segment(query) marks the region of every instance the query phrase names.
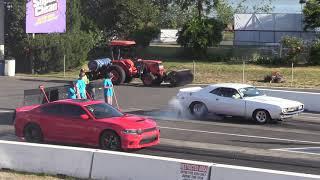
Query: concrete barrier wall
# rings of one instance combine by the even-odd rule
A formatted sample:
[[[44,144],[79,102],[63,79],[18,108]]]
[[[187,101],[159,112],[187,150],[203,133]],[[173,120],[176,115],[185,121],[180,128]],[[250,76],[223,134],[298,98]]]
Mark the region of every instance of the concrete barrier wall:
[[[93,154],[94,151],[83,148],[66,147],[60,146],[49,145],[33,144],[17,142],[4,141],[0,141],[0,168],[4,168],[19,171],[37,173],[43,173],[56,175],[61,174],[74,177],[82,178],[86,178],[86,179],[90,177],[91,166]]]
[[[305,108],[307,111],[320,112],[320,93],[305,92],[297,91],[293,91],[277,90],[263,89],[259,89],[267,95],[270,96],[288,99],[298,101],[304,104],[305,104]]]
[[[49,145],[22,143],[20,142],[0,141],[0,167],[17,171],[37,173],[43,173],[56,175],[58,174],[87,179],[91,178],[96,179],[121,180],[213,180],[307,180],[311,180],[320,179],[320,175],[315,175],[295,173],[262,169],[209,163],[203,162],[185,160],[136,154],[80,148]]]
[[[123,153],[117,152],[99,151],[94,153],[94,157],[93,161],[91,177],[94,179],[123,180],[209,180],[211,163],[184,160],[168,158],[134,154]]]
[[[211,175],[211,180],[313,180],[320,179],[320,176],[314,175],[297,173],[278,171],[262,169],[245,167],[236,166],[224,165],[220,164],[216,164],[212,166]]]

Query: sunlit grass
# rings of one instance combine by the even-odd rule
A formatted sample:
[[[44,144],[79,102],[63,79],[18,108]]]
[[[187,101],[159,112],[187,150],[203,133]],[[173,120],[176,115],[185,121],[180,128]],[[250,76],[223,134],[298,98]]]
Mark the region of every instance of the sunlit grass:
[[[53,176],[45,174],[36,174],[20,172],[10,171],[6,171],[2,170],[1,172],[0,170],[0,179],[4,179],[21,180],[58,180],[63,179],[70,180],[74,180],[77,178],[67,177]]]
[[[293,72],[293,82],[291,78],[292,67],[271,67],[249,64],[245,64],[244,73],[244,83],[252,84],[258,86],[286,87],[307,88],[320,88],[320,66],[298,67],[294,67]],[[167,71],[183,69],[190,69],[193,71],[195,68],[195,79],[194,83],[198,84],[207,83],[235,82],[242,83],[243,81],[243,64],[231,64],[219,62],[196,62],[194,63],[189,61],[185,62],[180,60],[176,62],[174,61],[168,61],[163,63]],[[78,68],[73,70],[65,72],[65,77],[63,72],[55,72],[42,75],[33,75],[19,74],[23,76],[37,77],[58,78],[73,79],[78,77],[79,69],[81,68]],[[274,71],[278,71],[285,76],[286,82],[284,83],[271,83],[273,84],[262,82],[265,76],[270,74]]]

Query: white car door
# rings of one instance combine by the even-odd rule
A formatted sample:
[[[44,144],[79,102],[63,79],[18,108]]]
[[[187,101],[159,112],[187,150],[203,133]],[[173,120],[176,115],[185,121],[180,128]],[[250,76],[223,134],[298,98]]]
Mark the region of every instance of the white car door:
[[[205,104],[206,104],[209,111],[210,112],[218,114],[221,114],[223,110],[223,108],[219,105],[220,91],[221,88],[217,88],[215,89],[214,89],[208,93],[204,99]]]
[[[245,116],[245,100],[241,98],[241,96],[236,89],[230,88],[220,88],[220,93],[218,97],[217,95],[216,102],[220,113],[219,114],[235,116]]]

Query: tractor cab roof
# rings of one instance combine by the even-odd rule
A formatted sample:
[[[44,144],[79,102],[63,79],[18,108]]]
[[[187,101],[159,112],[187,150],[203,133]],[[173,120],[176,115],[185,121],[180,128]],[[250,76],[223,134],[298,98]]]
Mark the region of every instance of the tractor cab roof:
[[[136,42],[134,41],[128,41],[114,40],[116,41],[111,41],[111,46],[129,46],[136,45]]]

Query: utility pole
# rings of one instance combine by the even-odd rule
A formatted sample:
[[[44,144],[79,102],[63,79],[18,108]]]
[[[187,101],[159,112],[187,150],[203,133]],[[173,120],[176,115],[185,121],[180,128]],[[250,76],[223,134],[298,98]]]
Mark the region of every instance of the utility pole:
[[[299,2],[301,6],[301,29],[302,27],[301,31],[303,31],[304,27],[303,26],[304,22],[303,24],[303,4],[307,3],[306,2],[306,0],[299,0]]]

